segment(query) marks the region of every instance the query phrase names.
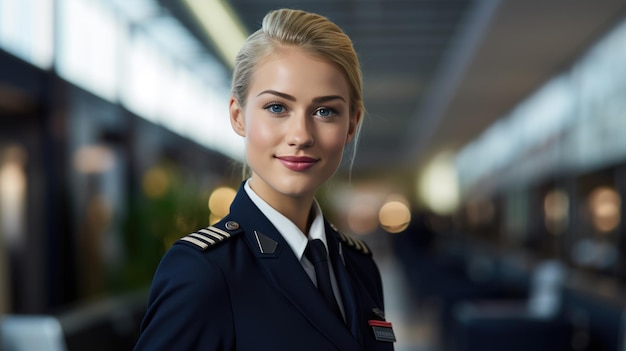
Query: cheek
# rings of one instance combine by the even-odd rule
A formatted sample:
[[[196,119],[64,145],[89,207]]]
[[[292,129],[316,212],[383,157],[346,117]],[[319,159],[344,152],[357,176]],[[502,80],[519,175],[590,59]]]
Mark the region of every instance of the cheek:
[[[251,147],[268,145],[272,143],[275,137],[276,131],[271,126],[266,123],[262,123],[258,118],[251,117],[248,121],[246,129],[247,131],[247,142]],[[261,151],[259,150],[251,150],[254,151]]]
[[[346,145],[347,137],[347,133],[343,131],[335,131],[334,133],[330,133],[324,134],[323,140],[326,149],[333,152],[339,156],[341,156],[342,152]]]

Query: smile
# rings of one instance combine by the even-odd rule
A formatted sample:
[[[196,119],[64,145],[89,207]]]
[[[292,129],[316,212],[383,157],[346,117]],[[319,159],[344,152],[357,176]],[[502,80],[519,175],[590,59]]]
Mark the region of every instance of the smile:
[[[276,158],[287,168],[293,171],[304,171],[310,168],[316,164],[319,160],[315,158],[303,156],[277,156]]]

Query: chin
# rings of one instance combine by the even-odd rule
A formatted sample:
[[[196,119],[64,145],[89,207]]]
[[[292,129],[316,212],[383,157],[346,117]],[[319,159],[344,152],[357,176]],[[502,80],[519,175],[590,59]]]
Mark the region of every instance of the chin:
[[[321,185],[321,183],[317,182],[305,181],[301,179],[294,179],[293,181],[281,182],[281,184],[277,184],[276,189],[285,195],[292,197],[299,197],[308,195],[312,193],[314,194]]]

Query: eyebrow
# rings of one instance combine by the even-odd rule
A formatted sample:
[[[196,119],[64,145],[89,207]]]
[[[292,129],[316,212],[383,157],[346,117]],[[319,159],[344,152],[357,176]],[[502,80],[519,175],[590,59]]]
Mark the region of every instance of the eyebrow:
[[[288,94],[273,90],[265,90],[263,91],[257,95],[257,97],[264,94],[268,94],[275,95],[281,97],[290,101],[296,101],[296,98],[293,96]],[[340,100],[346,102],[346,101],[342,96],[338,95],[330,95],[328,96],[323,96],[314,98],[313,101],[315,103],[320,103],[329,101],[334,100]]]

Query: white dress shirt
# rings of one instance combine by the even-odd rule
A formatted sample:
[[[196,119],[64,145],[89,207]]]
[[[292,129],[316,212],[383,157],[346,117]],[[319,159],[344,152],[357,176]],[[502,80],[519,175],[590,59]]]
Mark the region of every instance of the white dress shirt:
[[[324,244],[328,253],[328,247],[326,238],[323,214],[316,200],[314,200],[313,207],[315,216],[308,233],[308,237],[290,220],[272,207],[268,203],[255,193],[249,184],[249,179],[244,183],[244,188],[247,194],[253,202],[269,220],[283,237],[299,260],[303,268],[315,285],[317,286],[315,271],[313,264],[307,259],[304,253],[309,240],[320,239]],[[343,303],[334,272],[332,268],[332,263],[329,258],[330,277],[334,295],[341,311],[345,318]]]

